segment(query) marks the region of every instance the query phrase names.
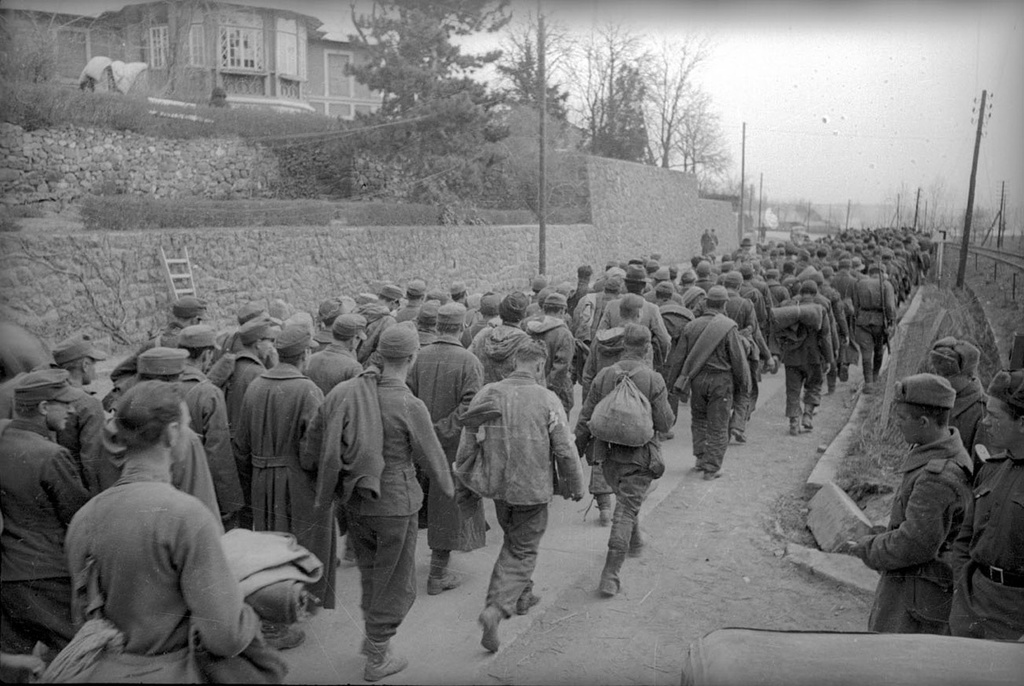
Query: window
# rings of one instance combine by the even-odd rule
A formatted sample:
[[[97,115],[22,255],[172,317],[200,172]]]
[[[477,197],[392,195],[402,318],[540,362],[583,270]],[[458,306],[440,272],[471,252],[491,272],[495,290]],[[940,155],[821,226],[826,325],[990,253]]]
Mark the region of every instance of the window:
[[[169,41],[168,36],[168,27],[164,25],[149,28],[149,64],[151,68],[158,69],[163,69],[167,67],[167,61]]]
[[[350,119],[352,116],[351,106],[347,104],[335,103],[328,103],[328,114],[331,116],[346,119]]]
[[[264,72],[264,41],[262,16],[254,12],[240,10],[220,13],[218,20],[220,25],[219,38],[221,68]]]
[[[327,77],[326,81],[327,89],[326,95],[330,97],[352,97],[352,82],[353,78],[349,75],[348,68],[351,61],[351,55],[339,52],[327,52],[325,56]]]
[[[299,71],[298,60],[298,26],[296,20],[278,17],[276,21],[276,70],[279,74],[298,75]]]
[[[205,38],[204,25],[201,23],[194,23],[190,25],[188,37],[189,61],[190,66],[202,67],[206,65]]]

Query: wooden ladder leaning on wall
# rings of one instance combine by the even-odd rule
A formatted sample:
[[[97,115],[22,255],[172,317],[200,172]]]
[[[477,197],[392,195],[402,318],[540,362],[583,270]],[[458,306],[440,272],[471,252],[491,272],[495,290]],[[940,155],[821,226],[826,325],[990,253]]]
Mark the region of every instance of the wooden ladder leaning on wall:
[[[188,249],[184,247],[184,258],[169,258],[161,246],[160,251],[168,281],[174,300],[178,300],[181,296],[186,295],[197,296]]]

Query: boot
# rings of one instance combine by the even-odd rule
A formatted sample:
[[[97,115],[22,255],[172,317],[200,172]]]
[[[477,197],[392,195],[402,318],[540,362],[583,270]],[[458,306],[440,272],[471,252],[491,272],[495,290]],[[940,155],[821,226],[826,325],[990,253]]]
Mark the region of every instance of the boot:
[[[391,649],[388,640],[379,642],[368,639],[364,642],[364,651],[367,655],[367,660],[364,670],[364,679],[369,682],[374,682],[401,671],[407,667],[408,663],[407,659],[396,654]]]
[[[804,432],[809,432],[813,430],[813,424],[812,422],[813,412],[809,411],[805,411],[802,416],[801,425],[801,430]]]
[[[504,617],[504,613],[497,607],[492,605],[488,605],[478,618],[478,622],[483,630],[481,645],[490,652],[496,653],[501,645],[498,636],[498,627],[500,622]]]
[[[528,614],[530,609],[540,603],[541,597],[534,594],[531,586],[525,589],[517,600],[516,607],[516,614],[521,616]]]
[[[451,554],[449,550],[432,550],[430,568],[427,587],[428,595],[437,595],[446,590],[454,589],[460,585],[461,580],[447,569]]]
[[[602,571],[598,589],[599,593],[607,597],[613,597],[619,592],[620,588],[619,572],[627,554],[623,551],[609,550],[607,554],[605,565]]]
[[[305,633],[299,629],[290,624],[281,624],[262,621],[261,626],[262,634],[265,641],[271,647],[281,651],[292,649],[302,644],[305,638]]]
[[[612,516],[613,512],[611,498],[612,500],[612,494],[598,494],[594,496],[599,509],[599,525],[605,527],[610,526],[612,521]]]
[[[801,433],[799,423],[799,417],[789,417],[789,433],[793,436],[797,436]]]
[[[634,558],[640,557],[641,556],[646,542],[640,529],[638,522],[635,522],[631,535],[628,551],[628,556]]]

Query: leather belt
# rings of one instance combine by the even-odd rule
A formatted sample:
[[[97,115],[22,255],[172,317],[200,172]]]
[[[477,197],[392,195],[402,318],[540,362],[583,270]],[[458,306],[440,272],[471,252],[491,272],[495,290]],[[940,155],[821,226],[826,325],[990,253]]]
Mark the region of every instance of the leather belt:
[[[274,457],[252,455],[252,467],[264,469],[283,467],[289,467],[295,459],[289,456],[272,456]]]
[[[977,563],[979,571],[988,578],[996,583],[1009,587],[1021,588],[1024,587],[1024,574],[1017,574],[1005,571],[1004,569]]]

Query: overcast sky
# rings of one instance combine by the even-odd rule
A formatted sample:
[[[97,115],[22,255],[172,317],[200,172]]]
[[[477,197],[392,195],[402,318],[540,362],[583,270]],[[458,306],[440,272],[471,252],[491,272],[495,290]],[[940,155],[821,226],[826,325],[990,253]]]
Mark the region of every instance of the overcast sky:
[[[609,20],[629,25],[652,38],[681,38],[691,31],[710,35],[713,51],[698,75],[703,87],[712,95],[739,173],[742,122],[747,123],[746,168],[748,185],[764,173],[764,191],[767,198],[807,199],[816,203],[891,202],[902,186],[910,196],[921,185],[923,199],[936,178],[944,178],[952,207],[965,206],[975,132],[972,110],[983,89],[989,89],[992,108],[981,147],[976,205],[996,208],[1000,182],[1005,180],[1009,205],[1024,207],[1024,2],[1013,0],[825,3],[821,2],[651,1],[632,2],[545,0],[545,10],[553,19],[579,32]],[[244,4],[287,7],[319,17],[335,38],[351,31],[347,0],[255,0]],[[102,0],[5,0],[4,6],[88,13],[124,6],[122,2]],[[513,0],[513,13],[519,17],[536,9],[536,2]],[[499,39],[491,35],[469,42],[482,50],[497,44]]]

